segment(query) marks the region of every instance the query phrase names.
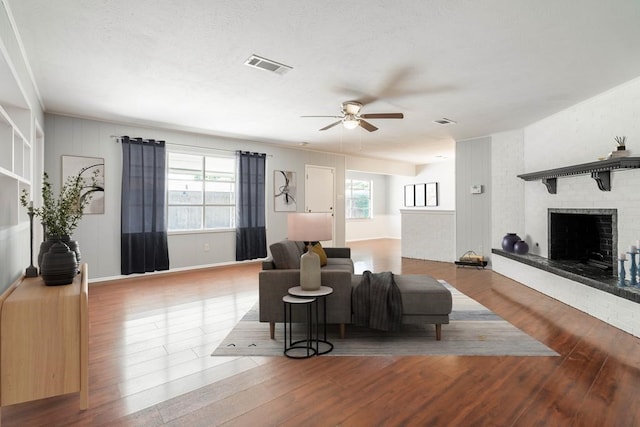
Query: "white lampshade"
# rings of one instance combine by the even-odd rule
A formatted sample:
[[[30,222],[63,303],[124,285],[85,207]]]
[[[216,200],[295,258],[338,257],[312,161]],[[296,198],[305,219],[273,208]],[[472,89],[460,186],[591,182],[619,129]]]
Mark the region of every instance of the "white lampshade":
[[[311,250],[311,242],[332,240],[332,218],[330,213],[290,213],[288,217],[288,239],[294,241],[303,241],[308,243],[309,247],[307,251],[301,256],[300,269],[300,285],[303,290],[313,291],[319,289],[321,285],[321,274],[320,257]]]
[[[351,130],[357,128],[359,125],[359,120],[353,117],[348,117],[343,120],[342,123],[344,127],[345,128]]]
[[[332,218],[330,213],[290,213],[288,216],[288,232],[287,236],[289,240],[311,242],[332,240]]]

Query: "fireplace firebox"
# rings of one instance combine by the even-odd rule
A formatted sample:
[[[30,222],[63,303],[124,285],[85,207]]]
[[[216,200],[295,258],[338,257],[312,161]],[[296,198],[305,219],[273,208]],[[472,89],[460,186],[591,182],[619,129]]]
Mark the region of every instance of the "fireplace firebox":
[[[617,209],[548,209],[548,237],[549,259],[562,261],[568,270],[595,270],[601,273],[616,275],[617,223]]]

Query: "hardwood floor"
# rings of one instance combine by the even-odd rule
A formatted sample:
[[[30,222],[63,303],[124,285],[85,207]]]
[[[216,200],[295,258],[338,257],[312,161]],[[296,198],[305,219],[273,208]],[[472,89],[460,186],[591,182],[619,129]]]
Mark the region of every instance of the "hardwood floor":
[[[258,263],[180,273],[156,275],[90,285],[90,373],[89,410],[79,411],[79,396],[75,394],[15,405],[2,408],[2,426],[108,425],[113,426],[249,426],[286,425],[350,426],[395,425],[448,426],[639,426],[640,418],[640,340],[587,315],[488,270],[457,268],[453,264],[400,258],[399,240],[378,240],[350,244],[357,272],[390,270],[396,273],[426,273],[446,281],[559,353],[561,357],[503,357],[423,356],[401,357],[320,357],[294,361],[283,357],[263,358],[215,358],[208,356],[257,299]]]

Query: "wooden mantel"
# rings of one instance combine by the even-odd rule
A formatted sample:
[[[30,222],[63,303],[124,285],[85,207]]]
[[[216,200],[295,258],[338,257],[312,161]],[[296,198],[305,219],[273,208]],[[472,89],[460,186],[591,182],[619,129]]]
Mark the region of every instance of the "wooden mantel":
[[[550,194],[556,194],[557,190],[557,178],[561,177],[588,174],[596,181],[598,188],[602,191],[611,191],[611,185],[610,172],[616,170],[626,170],[640,168],[640,157],[621,157],[570,166],[518,175],[518,177],[526,181],[541,180]]]

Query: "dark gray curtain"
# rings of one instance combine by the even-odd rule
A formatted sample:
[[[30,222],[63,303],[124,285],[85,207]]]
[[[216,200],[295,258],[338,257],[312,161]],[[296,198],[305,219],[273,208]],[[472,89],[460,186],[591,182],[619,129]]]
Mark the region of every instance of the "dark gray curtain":
[[[166,150],[164,141],[132,139],[124,135],[121,139],[123,159],[121,216],[121,274],[141,273],[169,269],[165,199],[165,167]]]
[[[266,257],[267,253],[266,242],[265,214],[265,176],[266,154],[243,152],[237,151],[236,193],[236,260],[240,261]]]

